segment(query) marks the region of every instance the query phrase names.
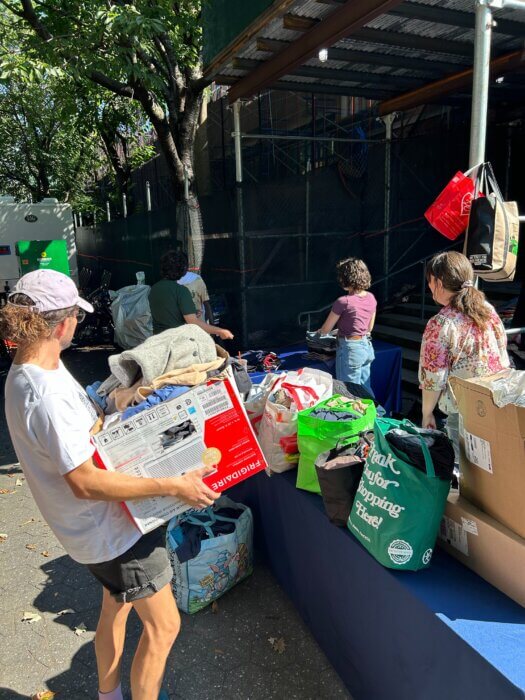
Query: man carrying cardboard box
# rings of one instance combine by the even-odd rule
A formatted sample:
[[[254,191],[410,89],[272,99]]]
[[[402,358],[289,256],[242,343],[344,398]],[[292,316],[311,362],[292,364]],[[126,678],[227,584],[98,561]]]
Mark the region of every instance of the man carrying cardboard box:
[[[99,699],[122,700],[120,669],[128,614],[134,607],[143,624],[143,631],[131,668],[132,700],[147,700],[167,696],[161,687],[167,656],[179,632],[180,618],[170,586],[172,572],[160,532],[156,530],[143,536],[126,515],[118,502],[158,496],[176,496],[195,508],[211,505],[218,497],[202,480],[214,467],[202,468],[182,476],[167,478],[142,478],[98,469],[93,462],[94,448],[90,439],[90,431],[97,417],[87,395],[61,363],[60,354],[70,345],[77,325],[93,307],[80,297],[72,280],[61,273],[50,270],[38,270],[21,277],[0,314],[0,336],[9,338],[19,346],[6,382],[5,394],[7,422],[14,447],[32,493],[43,516],[70,556],[87,567],[103,585],[102,607],[95,638],[99,683]]]

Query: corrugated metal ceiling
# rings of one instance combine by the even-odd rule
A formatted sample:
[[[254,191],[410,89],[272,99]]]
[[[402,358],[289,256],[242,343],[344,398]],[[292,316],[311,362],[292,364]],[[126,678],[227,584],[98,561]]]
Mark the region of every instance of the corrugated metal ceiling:
[[[416,3],[407,1],[391,12],[377,17],[354,35],[342,39],[329,48],[340,51],[323,64],[314,56],[287,75],[282,76],[278,82],[302,84],[314,91],[316,85],[333,86],[348,95],[358,94],[361,87],[365,93],[376,90],[380,100],[386,91],[395,94],[401,94],[409,89],[451,75],[472,65],[474,30],[465,25],[470,22],[474,26],[474,0],[420,0]],[[287,29],[283,26],[283,15],[270,21],[260,32],[237,51],[235,57],[216,72],[230,78],[243,76],[293,42],[301,38],[306,30],[298,31]],[[525,36],[525,12],[508,10],[495,12],[496,19],[514,22],[493,31],[492,52],[494,57],[523,47]],[[285,14],[314,20],[316,24],[338,9],[339,2],[330,4],[321,0],[298,0]],[[257,46],[257,39],[273,40],[272,51],[262,50]],[[421,20],[421,15],[427,16],[429,7],[436,21]],[[449,23],[457,18],[459,27]],[[341,50],[349,52],[348,61]],[[461,14],[450,15],[451,10]]]

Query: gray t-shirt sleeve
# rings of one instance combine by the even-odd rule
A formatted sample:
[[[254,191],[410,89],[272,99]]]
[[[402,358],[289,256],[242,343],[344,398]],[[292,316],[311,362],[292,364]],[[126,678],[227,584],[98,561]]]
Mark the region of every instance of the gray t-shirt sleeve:
[[[53,394],[40,401],[33,409],[30,422],[30,426],[38,443],[49,455],[55,464],[59,474],[64,475],[78,467],[92,456],[95,450],[85,426],[79,425],[77,418],[79,407],[69,396],[61,394],[57,395]]]

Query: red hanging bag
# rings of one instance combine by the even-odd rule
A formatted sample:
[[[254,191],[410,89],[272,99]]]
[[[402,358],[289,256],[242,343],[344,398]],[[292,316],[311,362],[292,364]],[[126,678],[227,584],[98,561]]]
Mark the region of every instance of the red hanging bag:
[[[450,240],[454,240],[466,230],[468,223],[471,205],[475,195],[475,182],[468,176],[480,166],[476,166],[463,173],[458,171],[432,204],[428,208],[424,215],[428,222],[443,235]],[[477,196],[483,196],[481,192]]]

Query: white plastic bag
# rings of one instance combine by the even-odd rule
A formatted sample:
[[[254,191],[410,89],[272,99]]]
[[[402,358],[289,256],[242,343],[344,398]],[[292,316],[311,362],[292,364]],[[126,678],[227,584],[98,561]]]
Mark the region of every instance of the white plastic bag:
[[[329,373],[311,368],[305,368],[294,372],[282,373],[272,389],[267,399],[259,428],[258,440],[269,466],[269,471],[281,473],[296,466],[285,459],[285,454],[280,444],[280,438],[297,434],[297,417],[298,411],[316,405],[320,401],[331,396],[333,392],[333,378]],[[290,409],[274,402],[275,392],[282,388],[292,400]]]
[[[259,425],[263,414],[267,399],[275,383],[280,380],[280,375],[273,373],[268,373],[261,383],[252,386],[244,403],[244,407],[254,430],[257,435],[259,431]]]
[[[111,306],[111,311],[113,319],[115,343],[124,349],[130,349],[135,347],[152,335],[153,331],[151,313],[149,303],[150,286],[139,284],[124,287],[117,291]]]

